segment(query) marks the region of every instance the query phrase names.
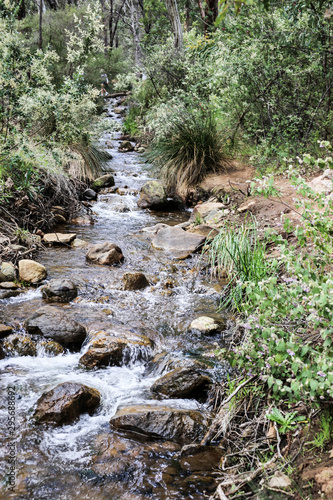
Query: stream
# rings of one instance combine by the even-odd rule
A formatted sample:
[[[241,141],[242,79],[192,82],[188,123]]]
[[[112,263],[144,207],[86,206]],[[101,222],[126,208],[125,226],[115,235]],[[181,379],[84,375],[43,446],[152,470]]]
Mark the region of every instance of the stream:
[[[36,356],[7,357],[0,361],[1,379],[1,420],[2,456],[6,459],[8,434],[6,397],[8,387],[15,386],[16,408],[16,488],[12,493],[3,481],[1,488],[0,499],[15,498],[25,500],[59,499],[68,500],[75,498],[93,500],[195,499],[208,498],[215,486],[215,472],[219,460],[206,454],[187,460],[181,457],[179,444],[136,440],[111,431],[109,421],[120,407],[141,404],[150,404],[197,410],[209,415],[208,405],[192,399],[158,399],[149,389],[160,376],[164,367],[149,372],[146,361],[138,358],[134,349],[125,365],[88,370],[78,363],[85,345],[80,351],[51,357],[40,348]],[[67,311],[90,332],[123,325],[154,340],[153,356],[164,352],[180,363],[188,359],[194,359],[205,363],[210,374],[216,381],[225,376],[225,367],[213,364],[209,356],[221,336],[204,336],[190,330],[190,323],[199,316],[208,316],[222,320],[217,311],[220,287],[196,268],[198,253],[185,260],[174,260],[167,253],[154,249],[143,228],[160,223],[175,225],[187,221],[191,213],[185,209],[160,212],[138,209],[137,204],[140,188],[149,178],[140,154],[136,152],[124,153],[118,152],[120,132],[113,135],[105,134],[99,144],[114,157],[108,164],[115,172],[115,182],[119,192],[99,195],[92,207],[94,224],[68,224],[57,227],[58,232],[76,233],[77,237],[90,243],[113,242],[121,248],[125,257],[123,264],[113,267],[95,265],[85,260],[86,248],[49,247],[35,259],[46,267],[49,279],[68,278],[78,285],[79,297],[69,304],[54,306]],[[57,428],[33,425],[32,414],[39,396],[62,382],[79,382],[98,390],[101,395],[101,404],[93,415],[83,414],[75,423]],[[13,298],[0,300],[0,323],[10,323],[18,331],[24,332],[23,321],[44,304],[39,286]],[[151,284],[145,290],[123,291],[122,275],[126,272],[143,272]],[[117,100],[112,98],[108,104],[109,116],[121,124],[122,118],[112,112]],[[1,460],[1,478],[6,478],[7,462]]]

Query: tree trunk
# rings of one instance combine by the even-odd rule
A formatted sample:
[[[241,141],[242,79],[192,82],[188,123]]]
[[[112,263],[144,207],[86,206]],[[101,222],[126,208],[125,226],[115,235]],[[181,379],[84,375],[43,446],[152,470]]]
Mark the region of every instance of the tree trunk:
[[[43,10],[43,0],[39,0],[39,49],[41,49],[42,51],[43,45],[42,28]]]
[[[182,50],[183,46],[183,33],[181,24],[177,5],[176,0],[165,0],[165,4],[167,9],[170,21],[174,35],[174,45],[177,50]]]
[[[104,48],[104,54],[107,55],[108,41],[107,19],[106,9],[105,0],[101,0],[101,4],[103,21],[103,28]]]

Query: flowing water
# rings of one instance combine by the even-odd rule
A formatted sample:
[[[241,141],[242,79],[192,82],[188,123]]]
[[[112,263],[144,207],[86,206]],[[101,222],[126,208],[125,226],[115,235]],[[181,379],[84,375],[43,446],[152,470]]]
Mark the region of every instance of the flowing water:
[[[206,406],[190,399],[158,400],[149,389],[161,373],[147,373],[145,361],[137,359],[135,350],[125,366],[88,370],[79,365],[80,352],[51,357],[39,348],[37,357],[8,357],[0,362],[2,394],[0,415],[1,421],[2,455],[8,458],[8,412],[6,395],[8,387],[15,387],[16,403],[16,487],[13,493],[4,482],[0,498],[35,499],[120,499],[124,500],[204,498],[214,487],[212,465],[199,463],[191,464],[179,460],[179,446],[170,444],[136,442],[110,431],[109,420],[122,405],[151,403],[207,412]],[[94,225],[61,225],[59,232],[77,232],[77,237],[91,243],[111,241],[120,246],[126,259],[120,267],[106,267],[88,263],[85,258],[86,249],[58,247],[48,248],[38,256],[38,261],[46,266],[49,278],[69,278],[79,286],[79,297],[71,304],[54,306],[64,309],[89,330],[97,330],[122,324],[154,339],[154,353],[167,352],[179,360],[190,358],[209,361],[208,355],[215,347],[216,338],[195,335],[189,328],[191,321],[202,314],[215,317],[219,298],[219,288],[196,270],[197,255],[184,261],[176,261],[164,252],[152,249],[150,238],[141,229],[162,222],[171,225],[179,224],[189,218],[189,211],[173,211],[161,213],[138,209],[137,202],[139,189],[149,178],[139,153],[118,153],[120,141],[105,134],[99,142],[114,157],[108,164],[116,172],[115,179],[118,193],[100,195],[93,207]],[[76,423],[56,428],[38,427],[32,421],[33,408],[41,394],[60,383],[69,381],[83,383],[98,390],[102,396],[101,405],[92,417],[84,413]],[[0,323],[6,322],[15,325],[16,331],[24,331],[23,322],[32,312],[45,305],[38,287],[11,299],[0,300]],[[123,291],[122,274],[127,271],[144,273],[152,284],[143,291]],[[222,367],[210,366],[211,373],[217,378],[224,375]],[[1,475],[6,479],[9,464],[2,460]],[[112,113],[114,101],[109,104],[109,112],[117,122],[122,120]]]

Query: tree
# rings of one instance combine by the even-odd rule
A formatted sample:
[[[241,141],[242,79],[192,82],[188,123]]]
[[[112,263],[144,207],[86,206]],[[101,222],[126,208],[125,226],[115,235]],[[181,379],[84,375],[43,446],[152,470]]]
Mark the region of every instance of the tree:
[[[176,0],[165,0],[165,4],[167,9],[170,21],[174,35],[174,45],[176,49],[181,51],[183,47],[183,32],[180,20],[179,13]]]

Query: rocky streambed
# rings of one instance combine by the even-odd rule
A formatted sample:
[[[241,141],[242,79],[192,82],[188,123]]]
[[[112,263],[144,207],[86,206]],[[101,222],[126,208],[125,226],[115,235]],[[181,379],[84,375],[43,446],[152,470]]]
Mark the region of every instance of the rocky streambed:
[[[34,499],[147,499],[196,499],[208,497],[215,488],[215,471],[223,454],[219,447],[200,445],[212,417],[209,397],[215,382],[227,376],[227,367],[212,362],[211,354],[224,336],[226,319],[215,312],[219,301],[220,284],[212,282],[195,267],[199,255],[195,252],[211,232],[210,216],[216,225],[224,209],[218,203],[200,208],[193,214],[164,203],[156,212],[148,202],[151,193],[140,190],[150,180],[142,164],[140,154],[123,145],[119,135],[114,141],[107,135],[101,138],[101,145],[113,156],[108,167],[114,171],[115,186],[95,187],[99,192],[97,201],[92,201],[92,219],[82,218],[57,228],[54,234],[43,239],[49,246],[38,257],[38,262],[46,269],[47,279],[39,268],[42,285],[29,286],[22,290],[5,284],[0,293],[1,378],[2,382],[1,415],[2,460],[1,465],[1,498]],[[11,490],[9,450],[15,449],[15,489]],[[121,122],[120,114],[112,111],[117,102],[113,101],[109,107],[109,116]],[[196,220],[195,228],[185,232],[190,217]],[[22,263],[20,270],[29,281],[28,266]],[[15,423],[14,432],[8,424],[11,414]],[[86,197],[94,198],[93,192]]]

